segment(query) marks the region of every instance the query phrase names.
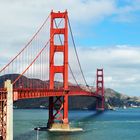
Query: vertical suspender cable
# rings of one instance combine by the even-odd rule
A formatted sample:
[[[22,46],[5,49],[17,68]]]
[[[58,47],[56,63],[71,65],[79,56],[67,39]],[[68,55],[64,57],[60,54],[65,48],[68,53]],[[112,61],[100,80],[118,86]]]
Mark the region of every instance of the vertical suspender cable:
[[[0,70],[0,73],[8,67],[20,54],[26,49],[37,35],[41,30],[44,26],[48,20],[50,16],[50,13],[47,18],[43,23],[41,26],[33,36],[29,41],[19,53],[6,65]]]

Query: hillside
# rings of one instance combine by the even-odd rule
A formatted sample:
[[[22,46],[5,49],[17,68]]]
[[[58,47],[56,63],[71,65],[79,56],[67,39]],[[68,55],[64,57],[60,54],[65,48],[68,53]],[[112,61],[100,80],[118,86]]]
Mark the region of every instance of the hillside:
[[[127,95],[119,93],[113,90],[113,89],[108,88],[104,90],[106,91],[105,92],[106,104],[108,104],[113,107],[121,107],[125,106],[127,107],[140,106],[140,97],[131,97]]]
[[[121,107],[125,106],[129,107],[132,106],[140,106],[140,98],[138,97],[131,97],[124,94],[119,93],[110,88],[106,88],[105,91],[105,104],[106,108],[115,107]],[[69,97],[69,109],[94,109],[96,105],[96,103],[95,98],[88,97],[82,96],[84,97],[78,96],[71,96],[73,97]],[[40,98],[38,99],[32,99],[20,100],[15,102],[14,105],[17,108],[38,108],[43,107],[47,108],[48,106],[48,98]],[[38,83],[41,85],[44,84],[47,88],[49,85],[49,81],[42,81],[38,79],[30,79],[24,76],[22,77],[22,81],[26,83],[28,87],[28,85],[27,83],[32,82],[34,83],[34,87],[35,87],[39,84]],[[15,74],[8,74],[10,75],[5,75],[0,77],[0,87],[4,86],[2,84],[4,80],[5,79],[9,79],[13,80],[19,75]],[[80,87],[76,87],[74,84],[70,83],[69,82],[69,87],[78,89]],[[55,82],[55,87],[63,86],[61,82]],[[81,85],[81,88],[84,90],[88,90],[86,86]],[[89,87],[93,90],[95,90],[95,88],[93,87]]]

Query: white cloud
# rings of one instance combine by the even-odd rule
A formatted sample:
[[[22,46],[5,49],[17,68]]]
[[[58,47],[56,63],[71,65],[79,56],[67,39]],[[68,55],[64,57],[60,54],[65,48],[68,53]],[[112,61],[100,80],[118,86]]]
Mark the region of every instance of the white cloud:
[[[126,94],[133,95],[139,95],[140,97],[139,91],[140,77],[139,73],[140,65],[140,48],[138,47],[133,47],[125,45],[115,45],[117,46],[109,47],[95,47],[93,46],[88,48],[82,47],[84,48],[80,47],[77,48],[81,65],[87,81],[90,85],[94,85],[95,87],[96,75],[96,69],[98,68],[102,68],[104,69],[105,83],[105,87],[109,87],[117,90]],[[70,45],[69,52],[69,63],[78,82],[84,84],[85,84],[80,71],[76,57],[76,56],[72,47]],[[69,80],[74,82],[74,81],[70,73],[69,74]],[[57,56],[57,62],[60,62],[61,58],[60,56]]]
[[[105,85],[106,87],[110,87],[121,91],[124,92],[126,92],[126,94],[133,94],[137,95],[138,94],[140,78],[139,74],[140,64],[140,49],[139,47],[135,47],[119,46],[120,47],[115,46],[114,47],[94,48],[95,47],[87,48],[80,48],[78,49],[79,55],[83,68],[83,70],[86,76],[89,83],[93,83],[96,73],[96,68],[104,68],[105,78]],[[127,89],[130,88],[130,90]],[[135,92],[137,93],[132,93]]]
[[[139,9],[140,5],[138,0],[134,0],[134,2],[130,2],[128,5],[119,7],[116,0],[88,0],[83,2],[80,0],[72,0],[70,1],[60,0],[58,5],[56,0],[47,0],[49,1],[43,0],[42,1],[36,0],[29,0],[31,1],[25,0],[13,0],[12,2],[9,0],[0,0],[1,4],[0,5],[1,12],[0,13],[0,37],[1,35],[0,41],[0,45],[3,46],[7,45],[9,49],[14,46],[16,46],[15,43],[16,42],[18,46],[19,50],[22,45],[27,41],[41,24],[53,8],[55,12],[59,10],[63,11],[66,9],[68,9],[70,19],[72,23],[73,29],[75,31],[75,35],[81,36],[80,35],[84,34],[85,30],[82,30],[83,26],[80,25],[82,24],[86,24],[84,27],[88,28],[89,25],[97,23],[109,16],[113,16],[114,20],[120,21],[119,20],[118,18],[122,17],[124,19],[122,20],[127,20],[131,19],[132,16],[129,15],[126,17],[127,14]]]
[[[0,17],[0,37],[1,35],[0,42],[0,52],[3,57],[3,52],[7,52],[7,56],[10,57],[18,53],[25,44],[33,34],[36,30],[42,23],[53,8],[55,12],[59,10],[63,11],[68,8],[69,15],[72,22],[77,22],[77,24],[71,24],[77,26],[73,28],[78,30],[74,32],[77,33],[81,34],[80,27],[79,29],[79,24],[85,23],[88,24],[95,22],[111,14],[114,8],[114,0],[97,0],[91,1],[91,0],[84,2],[83,2],[79,0],[75,1],[75,0],[70,1],[60,0],[58,5],[56,0],[48,0],[50,1],[42,0],[43,1],[35,0],[37,1],[32,0],[28,1],[29,0],[13,0],[12,2],[9,0],[0,0],[0,10],[1,8]],[[48,32],[42,37],[47,38],[49,37],[49,32]],[[49,31],[49,27],[48,25],[45,30]],[[49,25],[49,21],[48,24]]]
[[[41,0],[43,1],[35,0],[12,0],[14,1],[6,0],[0,0],[0,10],[1,8],[0,17],[0,53],[1,61],[0,66],[7,62],[10,57],[13,56],[19,52],[25,43],[32,35],[35,31],[37,27],[41,24],[48,14],[50,13],[51,9],[63,11],[63,10],[68,9],[71,21],[74,26],[74,32],[78,35],[82,34],[81,28],[81,24],[86,24],[87,26],[91,24],[97,23],[102,20],[111,15],[116,21],[122,22],[122,18],[125,22],[131,20],[134,18],[132,13],[140,9],[140,1],[138,0],[131,1],[127,6],[123,6],[119,7],[116,0],[88,0],[83,2],[79,0],[73,0],[69,1],[61,0],[59,2],[55,0]],[[89,83],[93,83],[95,80],[95,76],[96,68],[104,68],[105,74],[105,82],[106,87],[110,87],[127,93],[132,95],[134,90],[134,92],[138,93],[139,89],[140,78],[139,74],[140,64],[140,49],[137,47],[133,47],[125,45],[117,45],[113,47],[106,47],[102,48],[97,46],[98,47],[94,47],[83,48],[79,47],[78,52],[82,66],[86,76]],[[78,76],[78,80],[83,83],[83,81],[76,62],[75,61],[75,56],[72,49],[70,49],[70,63],[73,69],[74,73]],[[44,37],[48,38],[49,35],[48,31]],[[48,26],[45,30],[49,30]]]
[[[140,1],[138,0],[126,0],[124,1],[126,4],[122,6],[116,7],[115,15],[113,19],[115,21],[120,22],[129,23],[137,21],[137,19],[140,17],[134,12],[140,11]]]

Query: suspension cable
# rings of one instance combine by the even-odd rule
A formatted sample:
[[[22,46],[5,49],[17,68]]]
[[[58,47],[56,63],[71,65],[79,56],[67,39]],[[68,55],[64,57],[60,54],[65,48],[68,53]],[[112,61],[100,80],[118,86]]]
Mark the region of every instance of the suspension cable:
[[[71,73],[74,80],[78,87],[79,86],[80,87],[76,79],[76,77],[75,77],[71,67],[69,63],[68,62],[68,66],[69,68]],[[59,35],[58,34],[61,45],[63,45],[62,40],[60,34]],[[57,29],[58,27],[56,21],[54,19],[54,22]]]
[[[94,76],[93,85],[94,87],[96,84],[96,78]]]
[[[25,72],[26,74],[26,72],[34,63],[39,57],[48,45],[50,41],[54,35],[53,33],[45,45],[37,55],[33,60],[23,72],[18,76],[12,84],[14,85],[23,75]],[[59,27],[60,25],[62,21],[63,20],[61,20],[58,25]]]
[[[71,67],[69,63],[68,64],[69,68],[71,73],[74,80],[78,87],[79,86],[81,88],[76,79],[73,72]]]
[[[18,76],[12,84],[14,85],[23,75],[33,64],[39,57],[47,46],[48,46],[49,42],[49,40],[46,44],[41,50],[38,54],[33,60],[27,68]]]
[[[78,55],[75,43],[74,38],[72,31],[72,30],[69,19],[68,17],[68,24],[70,29],[71,37],[73,44],[76,55],[77,59],[80,69],[83,79],[87,87],[88,87],[88,85],[83,72],[80,61]]]
[[[23,48],[11,61],[0,70],[0,73],[8,67],[20,54],[30,45],[33,40],[41,30],[44,26],[48,20],[50,16],[50,14],[49,14],[45,21],[43,23],[37,31],[33,36]]]

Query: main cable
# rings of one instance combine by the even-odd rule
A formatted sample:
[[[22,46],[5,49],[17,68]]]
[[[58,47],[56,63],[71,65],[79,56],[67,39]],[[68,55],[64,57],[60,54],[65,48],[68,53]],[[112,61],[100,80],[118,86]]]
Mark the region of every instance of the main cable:
[[[50,14],[49,14],[45,21],[43,23],[37,31],[33,36],[23,48],[11,61],[0,70],[0,73],[8,67],[20,54],[30,45],[33,40],[41,30],[44,26],[48,20],[50,16]]]
[[[85,78],[81,65],[78,55],[75,43],[73,35],[72,30],[69,19],[68,17],[68,23],[70,30],[72,40],[74,48],[76,55],[77,59],[80,69],[83,79],[87,87],[89,87]]]
[[[53,33],[52,35],[46,43],[44,47],[41,49],[37,55],[33,60],[23,72],[18,76],[12,84],[14,85],[23,75],[25,72],[26,74],[26,72],[34,63],[39,57],[48,45],[51,39],[54,35]],[[61,20],[58,25],[59,27],[60,25],[62,21],[63,20]]]

